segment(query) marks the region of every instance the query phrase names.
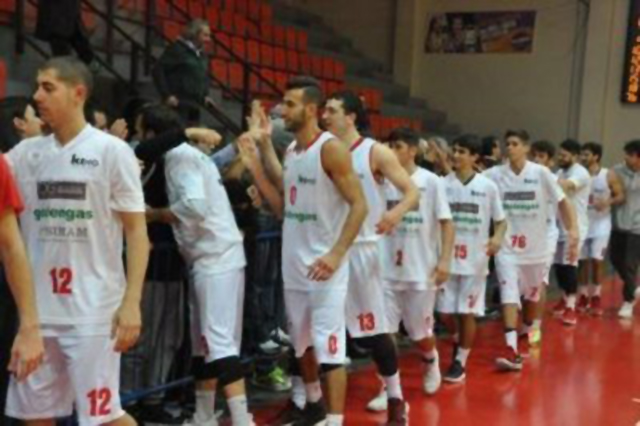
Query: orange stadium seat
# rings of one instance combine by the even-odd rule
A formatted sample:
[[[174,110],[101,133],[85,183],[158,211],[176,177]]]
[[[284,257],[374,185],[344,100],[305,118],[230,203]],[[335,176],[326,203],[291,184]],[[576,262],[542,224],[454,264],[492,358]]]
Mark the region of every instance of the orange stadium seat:
[[[244,73],[243,66],[239,63],[233,62],[235,63],[230,63],[229,68],[229,84],[231,88],[235,90],[239,90],[243,89],[244,85],[243,76],[244,78]]]
[[[274,25],[274,34],[273,39],[274,37],[273,43],[274,45],[283,47],[286,43],[286,32],[285,27],[278,25]]]
[[[211,71],[214,76],[221,82],[225,85],[228,85],[229,80],[228,77],[228,71],[227,62],[221,59],[213,59],[211,62]]]
[[[286,51],[287,59],[287,67],[288,71],[295,73],[299,73],[299,57],[298,53],[294,50],[288,50]]]
[[[265,67],[274,67],[274,49],[271,45],[267,44],[260,44],[260,55],[261,65]]]
[[[308,48],[308,34],[306,30],[299,30],[297,33],[297,49],[301,52],[307,52]]]
[[[258,41],[252,40],[247,40],[247,59],[250,63],[255,64],[260,64],[260,45]]]

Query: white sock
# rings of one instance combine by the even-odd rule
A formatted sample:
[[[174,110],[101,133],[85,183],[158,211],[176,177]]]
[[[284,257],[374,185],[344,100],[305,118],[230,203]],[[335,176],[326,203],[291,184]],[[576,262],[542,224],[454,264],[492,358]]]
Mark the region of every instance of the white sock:
[[[246,395],[240,395],[231,398],[227,400],[230,411],[232,422],[233,425],[244,426],[248,426],[252,424],[252,418],[248,411],[248,406],[247,399]]]
[[[292,401],[298,408],[303,409],[306,403],[306,394],[305,385],[303,380],[301,376],[291,376],[292,384]]]
[[[592,284],[591,287],[591,293],[593,297],[600,297],[601,295],[601,285],[597,284]]]
[[[320,381],[309,383],[305,383],[306,398],[307,402],[314,403],[319,402],[322,397],[322,391]]]
[[[574,309],[575,309],[576,303],[576,296],[574,295],[567,295],[566,300],[567,308]]]
[[[528,325],[524,323],[523,322],[521,330],[520,335],[525,335],[529,333],[533,327],[532,325]]]
[[[344,421],[344,415],[334,414],[327,414],[326,421],[326,426],[342,426]]]
[[[403,395],[401,386],[400,381],[400,377],[399,372],[395,372],[397,373],[392,376],[386,377],[382,377],[386,387],[387,396],[390,400],[392,398],[403,399]]]
[[[196,390],[195,394],[196,398],[196,411],[194,417],[197,422],[206,422],[213,418],[215,414],[215,390]]]
[[[588,298],[589,296],[589,288],[587,285],[583,285],[579,287],[579,292],[580,296],[584,296]]]
[[[471,348],[467,349],[460,347],[459,346],[456,356],[456,360],[460,362],[463,367],[465,367],[467,362],[468,357],[471,351]]]
[[[518,348],[517,344],[518,336],[516,330],[512,330],[505,333],[506,340],[507,346],[511,348],[516,352],[518,352]]]
[[[423,360],[428,363],[431,364],[432,364],[435,359],[436,359],[437,355],[436,349],[432,349],[431,351],[425,352],[423,354]]]

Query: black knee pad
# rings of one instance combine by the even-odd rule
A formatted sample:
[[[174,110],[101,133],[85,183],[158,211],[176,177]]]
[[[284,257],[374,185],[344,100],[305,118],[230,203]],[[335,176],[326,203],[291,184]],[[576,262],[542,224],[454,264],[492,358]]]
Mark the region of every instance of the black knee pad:
[[[372,351],[372,356],[378,368],[379,373],[384,377],[394,376],[398,370],[398,358],[396,348],[392,337],[388,334],[379,334],[379,335],[358,339],[358,343],[361,343]]]
[[[196,381],[201,381],[213,379],[215,378],[215,376],[210,363],[209,364],[205,363],[204,357],[194,357],[192,360],[192,373]]]
[[[345,366],[342,364],[322,364],[321,363],[320,368],[323,374],[326,374],[337,369],[342,368]]]
[[[555,265],[556,269],[556,273],[559,283],[560,287],[568,294],[574,294],[577,292],[578,280],[578,271],[575,266],[567,265]]]
[[[217,378],[222,387],[224,387],[240,380],[244,378],[244,371],[242,365],[238,356],[232,356],[216,360],[210,363],[215,378]]]

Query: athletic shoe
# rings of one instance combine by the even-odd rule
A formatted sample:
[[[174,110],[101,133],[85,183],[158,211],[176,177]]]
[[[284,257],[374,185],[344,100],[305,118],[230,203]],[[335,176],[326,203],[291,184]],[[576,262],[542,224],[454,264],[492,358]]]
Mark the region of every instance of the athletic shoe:
[[[635,303],[629,302],[624,302],[618,313],[618,317],[625,319],[629,319],[633,318],[634,304]]]
[[[290,378],[286,374],[283,369],[279,367],[274,367],[268,374],[264,375],[257,376],[252,379],[252,383],[257,386],[266,389],[277,392],[282,392],[290,390],[292,388],[292,384]]]
[[[298,407],[292,400],[289,400],[287,404],[273,419],[269,420],[266,424],[271,425],[291,425],[303,418],[302,417],[303,410]]]
[[[272,339],[270,339],[258,345],[260,351],[263,353],[267,355],[273,355],[281,353],[283,351],[283,347],[277,343],[277,342]]]
[[[205,421],[197,420],[194,418],[190,420],[186,421],[182,423],[182,426],[218,426],[219,424],[217,419],[215,416],[210,419]],[[153,423],[146,422],[143,424],[147,425],[151,425]],[[157,423],[156,425],[160,426],[165,424]]]
[[[389,426],[405,426],[409,424],[408,415],[408,404],[403,400],[396,398],[391,398],[388,402],[388,419],[386,425]]]
[[[553,311],[554,315],[559,316],[561,316],[564,312],[566,308],[566,302],[564,298],[561,298],[555,306],[554,305]]]
[[[588,296],[584,295],[580,295],[576,308],[577,312],[582,313],[586,313],[589,307],[589,300]]]
[[[503,354],[496,359],[496,364],[499,369],[505,371],[521,371],[523,366],[523,362],[522,358],[514,349],[510,347],[506,347]]]
[[[426,370],[424,374],[423,381],[423,386],[424,392],[428,395],[433,395],[437,392],[441,385],[442,378],[439,366],[439,356],[436,350],[436,355],[435,359],[431,362],[425,362],[426,366]]]
[[[564,325],[571,326],[575,326],[577,323],[577,315],[575,310],[571,308],[566,308],[562,315],[561,320]]]
[[[275,341],[283,345],[287,346],[291,346],[291,341],[290,336],[286,333],[280,328],[278,328],[273,332],[272,336]]]
[[[314,426],[318,424],[324,425],[327,415],[326,410],[324,406],[323,399],[315,403],[307,402],[303,411],[301,418],[291,424],[294,426]]]
[[[601,303],[601,297],[599,296],[594,296],[590,299],[589,310],[590,314],[596,316],[602,316],[603,314],[603,309]]]
[[[466,375],[465,366],[464,368],[459,360],[455,360],[449,368],[445,374],[443,380],[448,383],[461,383],[465,381]]]
[[[380,412],[388,410],[388,399],[387,394],[385,389],[383,388],[380,393],[367,404],[367,410],[375,412]]]

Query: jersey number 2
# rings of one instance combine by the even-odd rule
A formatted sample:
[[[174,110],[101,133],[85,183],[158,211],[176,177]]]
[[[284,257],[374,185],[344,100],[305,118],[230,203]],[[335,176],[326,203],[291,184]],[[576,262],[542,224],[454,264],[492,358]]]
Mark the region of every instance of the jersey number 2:
[[[52,286],[54,294],[67,295],[72,294],[71,282],[73,277],[72,269],[68,268],[53,268],[50,272],[50,276],[52,280]]]

